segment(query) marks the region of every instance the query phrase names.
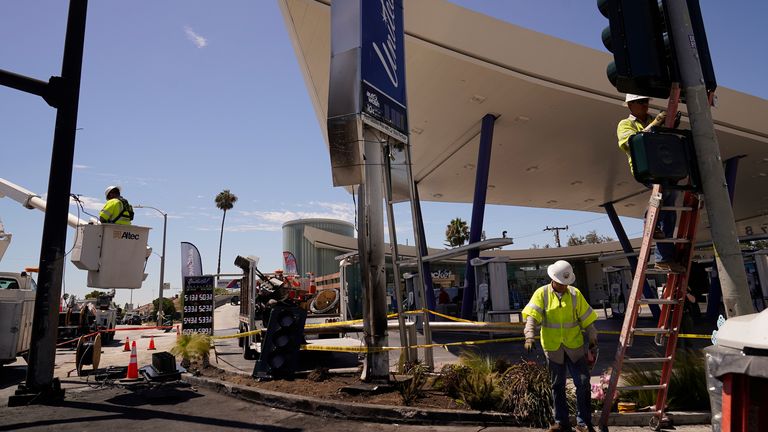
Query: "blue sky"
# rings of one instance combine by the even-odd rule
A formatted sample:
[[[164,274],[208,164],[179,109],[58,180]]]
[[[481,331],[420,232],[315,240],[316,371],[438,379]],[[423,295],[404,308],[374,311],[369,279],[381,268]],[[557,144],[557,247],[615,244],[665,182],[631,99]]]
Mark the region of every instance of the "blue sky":
[[[281,265],[282,222],[301,217],[329,217],[354,221],[352,196],[332,186],[328,154],[276,1],[271,0],[222,2],[169,0],[121,2],[91,1],[89,6],[72,192],[81,195],[91,213],[99,211],[105,186],[118,183],[131,203],[153,206],[169,212],[166,280],[178,291],[180,279],[179,242],[188,240],[199,246],[205,272],[215,272],[221,212],[215,208],[214,195],[227,187],[240,198],[228,216],[222,255],[222,272],[236,272],[233,261],[236,254],[260,255],[263,270],[273,270]],[[761,29],[768,14],[768,3],[761,1],[726,2],[702,0],[702,8],[719,85],[768,98],[768,58],[765,54],[768,38]],[[0,68],[43,80],[60,73],[67,4],[60,0],[0,1]],[[37,97],[0,86],[0,176],[43,195],[47,189],[55,111]],[[607,23],[591,0],[479,1],[463,0],[455,3],[509,22],[604,51],[599,35]],[[614,235],[606,216],[600,214],[489,206],[484,227],[490,238],[507,230],[519,249],[553,242],[552,233],[541,231],[547,225],[570,225],[570,232],[582,235],[591,230]],[[1,271],[15,271],[38,263],[44,214],[24,209],[10,199],[0,199],[0,218],[15,238],[0,266]],[[470,220],[471,205],[424,203],[424,216],[429,245],[441,248],[447,221],[455,216]],[[134,303],[145,303],[157,295],[160,259],[154,254],[147,265],[149,276],[143,287],[133,293]],[[162,218],[152,210],[138,210],[136,223],[153,227],[149,243],[159,253],[162,239]],[[85,286],[85,274],[67,262],[64,289],[79,296],[91,290]],[[407,205],[400,204],[397,209],[400,242],[414,244]],[[638,235],[642,225],[637,220],[626,222],[629,235]],[[128,302],[129,292],[121,289],[116,301]]]

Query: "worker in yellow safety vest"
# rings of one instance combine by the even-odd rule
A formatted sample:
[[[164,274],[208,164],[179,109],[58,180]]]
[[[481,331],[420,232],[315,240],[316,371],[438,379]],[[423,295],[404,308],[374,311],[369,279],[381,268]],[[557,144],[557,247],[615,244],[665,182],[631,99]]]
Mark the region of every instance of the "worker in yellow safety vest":
[[[559,260],[548,267],[547,272],[552,282],[537,289],[522,312],[525,323],[525,349],[529,352],[533,350],[535,341],[534,335],[535,327],[541,326],[540,337],[551,377],[555,424],[550,427],[548,431],[571,431],[565,390],[567,377],[566,368],[570,371],[576,388],[577,404],[577,421],[576,432],[594,432],[591,417],[591,400],[590,369],[587,361],[583,333],[587,334],[590,349],[597,346],[597,332],[594,325],[597,316],[578,289],[570,285],[576,280],[572,267],[567,261]]]
[[[107,201],[99,214],[99,219],[101,223],[108,223],[124,225],[130,225],[134,217],[134,212],[132,207],[125,198],[121,197],[121,192],[119,186],[110,186],[105,189],[105,194]]]
[[[632,171],[632,164],[629,143],[631,137],[640,132],[650,132],[656,127],[664,126],[667,113],[662,110],[654,117],[648,114],[650,98],[642,95],[626,94],[624,105],[630,110],[630,115],[626,118],[620,120],[617,126],[618,147],[626,153]],[[674,251],[675,245],[671,243],[657,243],[654,254],[655,260],[655,268],[668,272],[685,272],[685,267],[674,261]],[[672,236],[676,223],[676,211],[661,211],[653,235],[654,239],[664,239]],[[662,207],[673,207],[677,199],[677,193],[669,188],[662,188]],[[675,129],[680,123],[679,111],[675,121]]]

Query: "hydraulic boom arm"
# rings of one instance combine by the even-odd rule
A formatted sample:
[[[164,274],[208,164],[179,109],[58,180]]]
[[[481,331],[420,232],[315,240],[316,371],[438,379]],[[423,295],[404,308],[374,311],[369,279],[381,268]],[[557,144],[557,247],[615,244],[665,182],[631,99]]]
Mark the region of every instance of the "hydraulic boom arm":
[[[31,209],[37,209],[43,212],[46,210],[46,201],[36,194],[7,180],[0,178],[0,198],[7,197],[17,202],[26,208]],[[68,214],[67,222],[70,227],[75,228],[82,225],[86,225],[90,222],[79,218],[73,214]],[[97,223],[93,219],[90,223]]]

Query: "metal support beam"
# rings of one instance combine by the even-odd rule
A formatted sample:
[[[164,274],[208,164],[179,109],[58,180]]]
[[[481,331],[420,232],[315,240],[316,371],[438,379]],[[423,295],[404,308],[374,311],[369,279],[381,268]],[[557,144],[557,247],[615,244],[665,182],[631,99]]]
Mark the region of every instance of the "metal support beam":
[[[75,144],[86,18],[87,0],[70,0],[61,74],[62,90],[62,104],[58,109],[56,118],[53,145],[40,257],[38,286],[34,308],[34,315],[26,382],[20,385],[15,397],[9,399],[9,405],[44,401],[64,397],[57,380],[53,378],[54,372],[58,319],[58,309],[61,293],[63,270],[66,248],[67,223]],[[31,400],[26,399],[35,394]]]
[[[668,1],[667,5],[668,15],[677,62],[680,71],[681,83],[686,95],[686,104],[703,187],[710,227],[726,313],[728,317],[754,313],[754,308],[751,301],[743,259],[738,240],[733,212],[728,196],[728,186],[724,175],[720,151],[715,132],[707,93],[687,3],[682,1]]]
[[[414,228],[414,239],[416,244],[417,254],[416,253],[417,266],[420,277],[418,281],[418,288],[422,299],[426,299],[427,289],[428,289],[434,305],[434,296],[432,288],[431,273],[429,273],[429,265],[422,260],[423,256],[427,255],[426,241],[423,229],[423,219],[421,214],[420,203],[417,186],[413,177],[411,154],[411,148],[408,144],[404,150],[406,165],[407,181],[409,186],[412,220]],[[430,317],[428,313],[424,313],[423,329],[426,345],[432,344],[432,338],[430,326]],[[431,347],[424,349],[424,361],[426,366],[430,369],[434,368],[433,352]]]
[[[707,298],[707,303],[706,318],[715,321],[720,313],[720,304],[722,301],[722,289],[719,280],[714,276],[709,288],[709,294]],[[731,205],[733,204],[735,190],[735,186],[738,168],[738,164],[743,155],[739,155],[727,159],[724,164],[726,182],[727,182],[729,198]]]
[[[628,254],[633,254],[634,250],[611,201],[602,205],[606,212],[613,227],[624,252]],[[644,282],[643,294],[644,298],[657,298],[658,296],[649,285],[646,278]],[[637,268],[637,257],[633,255],[627,255],[627,259],[629,263],[632,277],[634,278],[635,269]],[[650,303],[649,307],[652,313],[654,320],[658,320],[660,313],[660,309],[658,305]]]
[[[8,71],[0,69],[0,85],[43,97],[51,106],[57,108],[58,104],[52,101],[52,89],[55,85],[56,77],[52,77],[50,83],[18,74]]]
[[[735,191],[735,186],[738,169],[739,160],[746,156],[742,155],[738,155],[730,158],[725,161],[724,175],[726,179],[729,199],[731,205],[733,204]]]
[[[389,232],[393,279],[395,291],[399,334],[402,347],[418,344],[415,338],[409,345],[405,324],[405,320],[403,304],[403,293],[400,280],[401,276],[399,264],[399,255],[393,207],[391,170],[391,162],[390,155],[391,147],[388,143],[383,149],[383,159],[385,162],[384,171],[384,175],[386,199],[386,208]],[[406,362],[412,361],[412,351],[407,348],[404,352]]]
[[[359,188],[358,215],[358,244],[360,260],[360,267],[363,285],[363,309],[364,335],[366,346],[375,350],[366,354],[361,379],[368,382],[375,381],[389,381],[389,357],[386,351],[374,351],[387,345],[386,287],[383,227],[383,185],[382,140],[378,137],[379,133],[371,128],[365,126],[363,130],[364,150],[364,182]]]
[[[417,243],[419,254],[422,260],[423,272],[424,277],[422,278],[425,289],[425,295],[424,299],[426,307],[431,310],[435,310],[435,302],[433,282],[431,276],[431,265],[428,261],[424,261],[423,258],[429,255],[420,203],[420,198],[418,190],[418,184],[414,184],[414,206],[415,218],[417,222],[416,227],[417,227],[419,240]],[[425,319],[432,319],[429,315]]]
[[[493,114],[486,114],[482,120],[480,140],[476,170],[476,176],[470,232],[470,244],[480,241],[483,226],[484,212],[485,208],[493,138],[494,125],[496,118]],[[475,301],[475,277],[473,268],[470,263],[472,259],[479,257],[479,249],[468,251],[465,276],[465,284],[461,312],[461,318],[470,319],[472,314]]]

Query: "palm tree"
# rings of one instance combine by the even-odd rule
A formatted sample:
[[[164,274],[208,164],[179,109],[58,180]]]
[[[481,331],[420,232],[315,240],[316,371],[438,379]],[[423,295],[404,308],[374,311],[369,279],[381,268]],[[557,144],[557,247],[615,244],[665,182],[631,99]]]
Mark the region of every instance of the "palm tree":
[[[469,228],[466,222],[460,218],[455,218],[448,223],[445,233],[446,237],[446,241],[445,245],[451,247],[461,246],[467,241],[469,240]]]
[[[220,262],[221,264],[221,254],[223,238],[223,230],[227,211],[232,209],[238,198],[227,189],[226,189],[215,196],[215,201],[217,208],[223,211],[222,223],[221,225],[220,242],[218,256],[217,275],[221,273]],[[218,280],[218,275],[216,279]]]

